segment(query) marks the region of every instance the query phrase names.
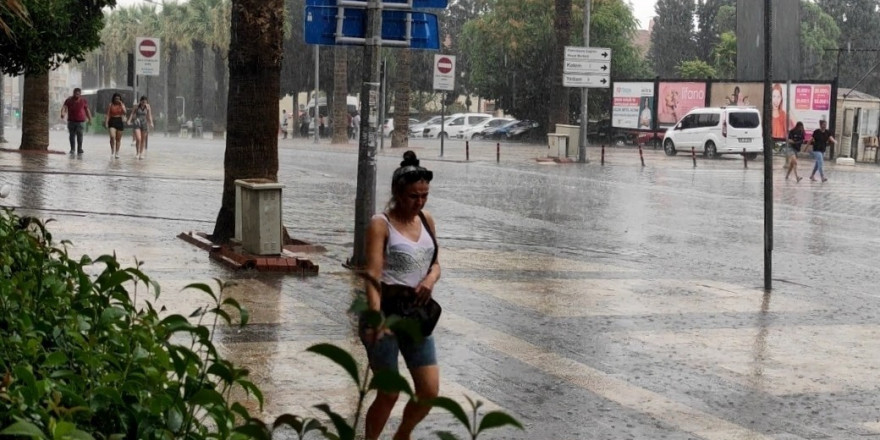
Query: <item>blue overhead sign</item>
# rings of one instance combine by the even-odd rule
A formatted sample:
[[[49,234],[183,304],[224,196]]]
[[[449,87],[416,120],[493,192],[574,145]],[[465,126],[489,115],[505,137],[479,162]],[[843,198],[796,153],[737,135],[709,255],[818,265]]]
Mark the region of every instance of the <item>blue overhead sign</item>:
[[[382,35],[383,43],[391,41],[405,42],[407,20],[407,16],[411,14],[411,37],[409,48],[439,50],[439,29],[437,16],[429,13],[394,10],[382,10]],[[305,16],[305,39],[307,44],[330,45],[348,44],[353,45],[361,45],[364,43],[350,42],[338,42],[337,37],[337,15],[340,9],[335,6],[321,6],[311,5],[306,7]],[[344,7],[343,11],[342,34],[338,37],[364,38],[366,33],[366,23],[367,13],[365,9]],[[312,2],[321,0],[308,0]]]
[[[413,9],[444,9],[448,7],[448,0],[413,0]],[[337,0],[306,0],[306,6],[337,6]],[[384,0],[383,4],[406,4],[407,0]]]

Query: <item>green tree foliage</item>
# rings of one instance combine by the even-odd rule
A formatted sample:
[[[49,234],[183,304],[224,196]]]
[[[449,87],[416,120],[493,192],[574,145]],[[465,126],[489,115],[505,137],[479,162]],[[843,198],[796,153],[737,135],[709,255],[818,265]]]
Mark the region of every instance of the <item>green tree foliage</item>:
[[[727,4],[720,7],[715,17],[715,29],[720,35],[726,32],[733,32],[735,35],[736,29],[736,8],[735,4]]]
[[[820,9],[832,17],[840,31],[840,35],[837,47],[857,49],[880,49],[880,11],[880,7],[877,0],[818,0],[817,4]],[[859,89],[875,95],[880,94],[880,72],[876,69],[871,72],[876,62],[878,52],[861,52],[855,51],[850,53],[845,52],[841,55],[840,80],[840,85],[844,87],[853,87],[860,80]]]
[[[831,79],[836,73],[836,52],[824,50],[831,48],[837,48],[841,33],[833,18],[824,11],[815,3],[808,1],[801,1],[801,47],[802,73],[805,78],[822,79]]]
[[[5,23],[9,32],[0,39],[0,71],[8,75],[33,74],[45,73],[65,63],[84,60],[84,54],[100,45],[99,33],[104,23],[102,8],[115,6],[117,0],[59,0],[55,1],[33,0],[21,0],[21,4],[28,12],[27,19],[8,6],[0,8],[0,22]]]
[[[719,41],[712,51],[712,65],[716,72],[718,78],[729,79],[735,79],[736,71],[737,38],[734,32],[728,31],[721,34]]]
[[[710,63],[712,62],[712,55],[713,47],[718,44],[722,32],[718,28],[718,15],[723,7],[735,4],[733,0],[698,0],[696,9],[698,26],[694,37],[696,45],[696,54],[698,58]]]
[[[675,77],[679,64],[683,61],[696,59],[693,20],[695,9],[694,2],[690,0],[658,0],[655,6],[656,15],[651,37],[651,45],[648,56],[657,75],[666,78]]]
[[[685,79],[704,79],[717,77],[715,68],[704,61],[700,60],[690,60],[681,62],[677,67],[677,71],[678,77]]]
[[[551,82],[547,77],[548,66],[552,61],[554,39],[553,18],[553,0],[498,0],[491,11],[466,24],[462,37],[462,49],[471,59],[470,75],[474,92],[483,97],[496,100],[497,107],[517,117],[534,119],[547,128]],[[633,44],[637,24],[627,4],[620,0],[593,0],[592,7],[590,45],[596,47],[609,47],[613,50],[612,78],[620,79],[644,77],[649,72]],[[572,7],[572,30],[571,45],[583,45],[582,31],[583,1],[574,1]],[[571,89],[572,96],[580,96],[576,89]],[[600,93],[594,93],[595,99],[602,99]],[[578,99],[572,99],[572,106],[577,105]]]

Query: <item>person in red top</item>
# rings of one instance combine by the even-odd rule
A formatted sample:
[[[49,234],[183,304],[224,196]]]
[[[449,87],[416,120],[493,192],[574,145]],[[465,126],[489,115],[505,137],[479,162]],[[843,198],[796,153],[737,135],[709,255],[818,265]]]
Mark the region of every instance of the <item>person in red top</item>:
[[[82,156],[83,152],[83,136],[85,123],[91,123],[91,113],[88,107],[87,101],[81,97],[81,88],[75,88],[72,96],[66,99],[61,108],[60,117],[62,120],[66,119],[68,125],[70,149],[69,153],[72,155],[75,151]]]

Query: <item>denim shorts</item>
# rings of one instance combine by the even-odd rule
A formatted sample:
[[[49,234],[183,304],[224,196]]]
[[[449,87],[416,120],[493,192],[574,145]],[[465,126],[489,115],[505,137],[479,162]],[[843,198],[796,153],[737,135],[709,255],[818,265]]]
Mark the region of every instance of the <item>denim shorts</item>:
[[[361,341],[366,348],[371,368],[375,370],[385,370],[398,371],[398,353],[402,354],[408,369],[413,369],[426,366],[437,365],[436,351],[433,336],[428,336],[418,343],[407,340],[402,341],[392,334],[385,334],[371,348],[361,336]]]

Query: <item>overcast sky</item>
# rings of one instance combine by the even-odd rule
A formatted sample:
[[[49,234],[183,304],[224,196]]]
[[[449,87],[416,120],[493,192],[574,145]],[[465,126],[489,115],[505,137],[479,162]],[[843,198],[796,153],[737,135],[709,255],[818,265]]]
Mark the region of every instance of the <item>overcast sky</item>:
[[[640,22],[640,27],[643,29],[647,29],[649,21],[654,15],[654,10],[655,0],[629,0],[633,8],[635,18],[637,18]],[[118,6],[125,7],[144,2],[141,0],[117,0]],[[155,1],[161,3],[161,0],[157,0]],[[184,2],[182,0],[177,1]]]

